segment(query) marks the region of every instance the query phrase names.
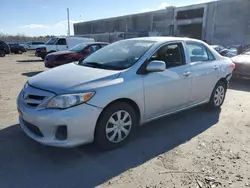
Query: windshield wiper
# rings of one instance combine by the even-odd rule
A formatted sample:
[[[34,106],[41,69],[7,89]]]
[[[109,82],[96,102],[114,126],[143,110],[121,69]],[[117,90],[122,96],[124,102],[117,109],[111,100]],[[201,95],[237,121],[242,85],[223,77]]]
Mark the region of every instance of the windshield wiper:
[[[107,68],[107,66],[103,64],[95,62],[89,62],[85,63],[79,62],[79,65],[88,66],[95,68],[103,68],[103,69]]]
[[[93,66],[91,65],[98,67],[102,67],[104,65],[96,62],[87,62],[86,65],[90,65]]]
[[[89,62],[83,63],[81,60],[80,62],[79,60],[78,65],[85,66],[87,66],[95,68],[98,68],[112,70],[122,70],[126,68],[123,67],[113,66],[100,63],[94,62]]]

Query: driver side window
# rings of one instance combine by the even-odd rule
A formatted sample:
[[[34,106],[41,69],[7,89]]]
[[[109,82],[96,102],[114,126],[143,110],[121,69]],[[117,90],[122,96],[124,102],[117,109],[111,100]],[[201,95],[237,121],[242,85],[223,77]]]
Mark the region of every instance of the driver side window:
[[[174,44],[170,44],[163,46],[158,50],[155,53],[149,60],[150,61],[157,60],[162,61],[166,63],[166,68],[176,67],[185,64],[184,60],[183,51],[183,47],[181,43],[176,43]]]
[[[62,38],[58,40],[56,44],[57,45],[66,45],[66,39]]]

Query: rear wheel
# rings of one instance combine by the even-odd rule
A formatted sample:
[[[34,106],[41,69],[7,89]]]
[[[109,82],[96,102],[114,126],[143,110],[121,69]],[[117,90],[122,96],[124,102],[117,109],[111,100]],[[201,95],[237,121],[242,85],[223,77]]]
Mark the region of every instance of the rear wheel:
[[[226,85],[223,81],[219,81],[216,85],[214,89],[210,98],[209,105],[210,107],[215,108],[220,108],[222,105],[224,101],[226,94],[227,89]]]
[[[18,50],[18,54],[22,54],[24,52],[22,50]]]
[[[129,104],[122,102],[117,102],[107,107],[101,115],[98,121],[95,134],[95,142],[102,148],[107,150],[110,149],[114,149],[122,146],[128,142],[134,132],[138,122],[136,116],[136,114],[134,110]]]
[[[4,51],[0,51],[0,57],[4,57],[5,56],[5,52]]]

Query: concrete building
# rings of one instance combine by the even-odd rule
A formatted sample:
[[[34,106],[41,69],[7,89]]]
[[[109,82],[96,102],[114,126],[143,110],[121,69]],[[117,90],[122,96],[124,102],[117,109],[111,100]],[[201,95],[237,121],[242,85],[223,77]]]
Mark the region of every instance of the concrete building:
[[[221,0],[208,3],[179,7],[168,7],[162,10],[130,15],[92,21],[78,23],[74,24],[74,35],[81,35],[94,38],[97,40],[111,42],[122,39],[140,36],[169,36],[169,35],[190,37],[205,40],[211,44],[231,45],[232,44],[243,44],[250,43],[250,0]]]

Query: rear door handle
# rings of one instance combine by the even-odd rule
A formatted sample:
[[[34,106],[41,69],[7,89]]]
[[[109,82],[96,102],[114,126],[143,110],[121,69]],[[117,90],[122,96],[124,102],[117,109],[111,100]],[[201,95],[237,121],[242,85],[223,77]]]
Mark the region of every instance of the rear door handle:
[[[192,73],[189,71],[185,71],[187,72],[183,72],[182,75],[186,77],[187,77]]]

